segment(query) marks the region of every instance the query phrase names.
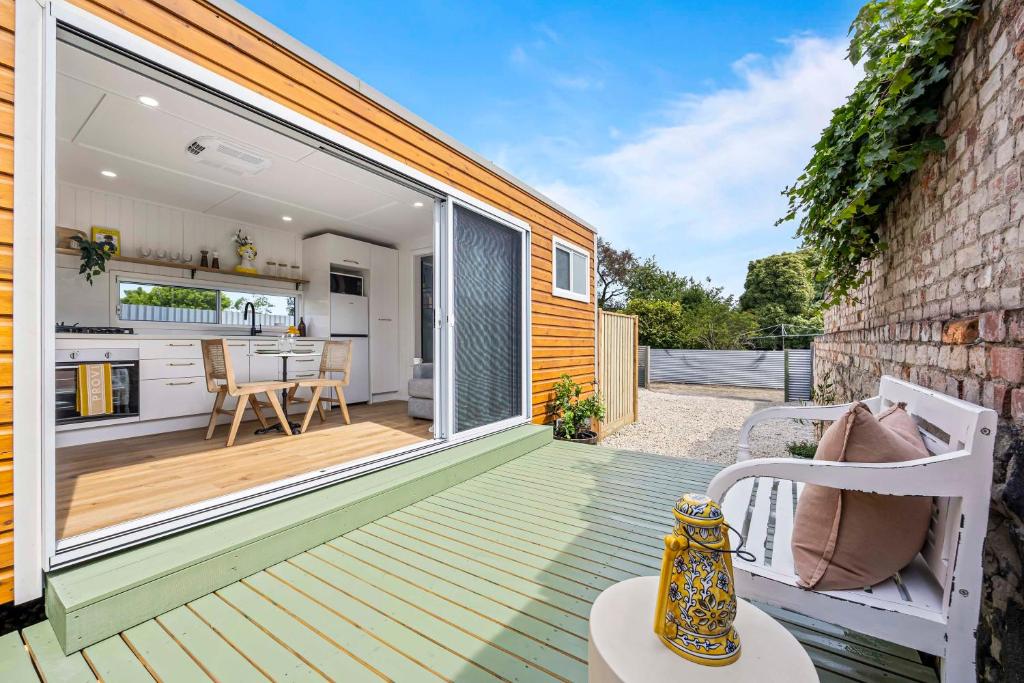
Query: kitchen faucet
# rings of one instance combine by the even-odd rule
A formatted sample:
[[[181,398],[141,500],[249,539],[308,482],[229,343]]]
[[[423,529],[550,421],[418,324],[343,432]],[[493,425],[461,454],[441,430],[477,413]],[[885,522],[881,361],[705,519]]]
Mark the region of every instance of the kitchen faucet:
[[[250,308],[252,309],[252,320],[250,330],[250,336],[255,336],[262,333],[262,326],[261,324],[257,330],[256,321],[256,310],[254,304],[250,301],[245,304],[243,315],[243,320],[247,322]]]

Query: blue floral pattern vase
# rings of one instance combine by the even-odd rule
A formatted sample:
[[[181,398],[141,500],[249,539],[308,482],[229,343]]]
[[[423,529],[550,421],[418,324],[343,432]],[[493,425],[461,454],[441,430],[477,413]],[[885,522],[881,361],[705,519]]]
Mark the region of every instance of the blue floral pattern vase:
[[[737,608],[729,543],[724,517],[719,506],[705,495],[686,494],[678,500],[673,510],[676,521],[672,534],[666,536],[654,625],[655,632],[672,651],[690,661],[711,666],[728,665],[740,657],[740,640],[734,626]]]

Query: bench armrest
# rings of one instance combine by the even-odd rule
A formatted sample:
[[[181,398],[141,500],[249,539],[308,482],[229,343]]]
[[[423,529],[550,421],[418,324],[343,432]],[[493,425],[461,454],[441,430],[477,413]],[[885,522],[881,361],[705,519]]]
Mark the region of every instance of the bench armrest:
[[[737,462],[745,461],[750,458],[749,436],[752,429],[755,425],[770,420],[786,419],[805,420],[825,420],[834,421],[847,412],[855,404],[846,402],[846,404],[826,406],[779,406],[766,408],[755,412],[747,419],[740,430]]]
[[[936,497],[959,497],[964,495],[965,481],[971,481],[969,451],[962,450],[898,463],[859,463],[781,458],[764,458],[739,462],[724,469],[715,476],[708,489],[708,495],[720,503],[728,489],[742,479],[753,477],[768,477],[820,485],[841,489],[892,495],[910,495]]]

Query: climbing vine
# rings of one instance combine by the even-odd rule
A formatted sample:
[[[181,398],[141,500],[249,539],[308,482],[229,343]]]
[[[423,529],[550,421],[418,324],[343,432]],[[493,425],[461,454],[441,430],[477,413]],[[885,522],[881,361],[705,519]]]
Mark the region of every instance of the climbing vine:
[[[886,207],[898,191],[902,181],[920,167],[929,154],[944,151],[944,140],[934,132],[943,90],[950,70],[948,66],[960,28],[972,18],[975,4],[968,0],[871,0],[861,9],[850,27],[851,41],[847,58],[855,64],[863,64],[864,75],[846,102],[835,110],[802,174],[783,193],[788,199],[788,211],[776,224],[799,218],[797,234],[821,255],[820,277],[827,278],[829,306],[851,296],[870,274],[867,264],[889,247],[878,233]]]

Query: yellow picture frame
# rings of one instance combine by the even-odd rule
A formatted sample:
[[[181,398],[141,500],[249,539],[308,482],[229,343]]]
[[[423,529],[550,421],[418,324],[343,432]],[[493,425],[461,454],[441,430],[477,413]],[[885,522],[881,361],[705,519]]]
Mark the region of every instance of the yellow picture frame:
[[[121,255],[121,238],[119,230],[111,228],[96,226],[92,226],[91,231],[91,238],[93,242],[100,242],[109,241],[113,243],[113,255]]]

